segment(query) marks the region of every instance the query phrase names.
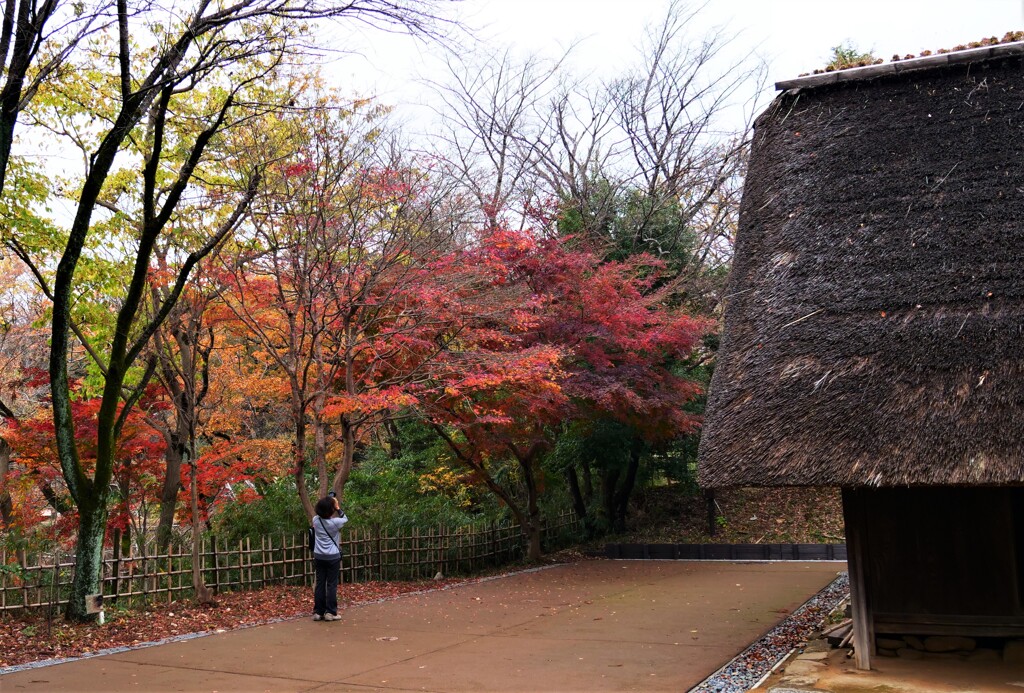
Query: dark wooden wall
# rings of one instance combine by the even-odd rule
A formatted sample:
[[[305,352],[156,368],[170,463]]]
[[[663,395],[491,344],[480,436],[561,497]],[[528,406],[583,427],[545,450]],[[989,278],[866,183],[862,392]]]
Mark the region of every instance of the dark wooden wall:
[[[863,589],[867,616],[872,619],[875,633],[994,635],[1024,635],[1024,488],[939,487],[925,488],[844,489],[844,507],[851,522],[845,527],[849,542],[860,546],[857,570],[862,571]]]

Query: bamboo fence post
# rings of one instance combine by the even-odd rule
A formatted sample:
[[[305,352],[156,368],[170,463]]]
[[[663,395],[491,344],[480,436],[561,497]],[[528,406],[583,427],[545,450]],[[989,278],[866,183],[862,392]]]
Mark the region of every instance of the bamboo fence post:
[[[116,541],[115,540],[113,548],[112,580],[113,586],[113,600],[115,603],[118,599],[120,583],[121,543]]]
[[[149,570],[147,548],[144,541],[141,547],[142,572],[141,581],[142,587],[141,591],[143,600],[148,601],[149,585]]]
[[[447,529],[445,525],[439,525],[437,529],[438,535],[438,552],[439,562],[438,571],[445,575],[449,574],[447,563]]]
[[[381,558],[381,530],[378,528],[375,533],[375,542],[376,552],[375,560],[378,580],[383,580],[383,568]]]
[[[28,558],[26,555],[22,585],[23,593],[22,602],[23,606],[28,607],[31,600],[29,588],[29,564]],[[37,558],[37,564],[38,562],[38,556]]]
[[[134,571],[133,548],[131,544],[129,544],[129,551],[125,563],[127,571],[127,598],[130,603],[131,597],[134,591]]]
[[[191,540],[187,554],[185,551],[185,547],[183,543],[179,545],[179,558],[177,570],[178,578],[178,591],[180,596],[186,592],[185,579],[185,574],[191,575],[194,567],[199,576],[204,576],[203,569],[203,539],[201,535],[198,539],[199,545],[197,554],[198,566],[193,566],[192,563]],[[185,569],[186,561],[187,556],[187,560],[188,570]],[[191,586],[192,582],[191,579],[187,582]],[[197,541],[193,537],[192,541]],[[193,595],[194,598],[199,595]]]
[[[439,545],[441,548],[441,568],[438,570],[447,576],[450,572],[449,568],[448,553],[450,545],[448,530],[447,525],[442,525],[439,530]]]
[[[209,537],[202,537],[200,540],[200,569],[204,584],[209,585],[211,581],[210,581],[208,573],[208,549]]]
[[[60,560],[59,553],[54,556],[53,569],[51,573],[50,588],[49,594],[46,601],[48,612],[52,613],[55,605],[59,605],[60,600],[59,591],[59,568]]]
[[[214,586],[215,592],[219,594],[220,590],[220,571],[219,560],[218,543],[216,535],[212,535],[210,539],[211,541],[211,548],[213,555],[213,564]]]
[[[412,569],[411,574],[415,576],[418,579],[422,577],[420,566],[421,567],[419,549],[419,529],[418,526],[413,528],[411,543],[412,563]]]
[[[311,561],[303,557],[302,563],[303,577],[303,586],[306,587],[310,586],[309,575],[309,565]]]

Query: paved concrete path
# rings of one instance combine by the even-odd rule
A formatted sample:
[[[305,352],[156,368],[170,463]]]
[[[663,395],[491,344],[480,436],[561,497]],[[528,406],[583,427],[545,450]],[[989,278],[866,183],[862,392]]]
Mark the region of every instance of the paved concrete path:
[[[300,619],[0,676],[1,693],[21,691],[311,691],[431,691],[435,692],[530,691],[685,691],[721,666],[845,569],[842,563],[741,563],[664,561],[591,561],[554,567],[344,610],[340,622],[329,623]]]

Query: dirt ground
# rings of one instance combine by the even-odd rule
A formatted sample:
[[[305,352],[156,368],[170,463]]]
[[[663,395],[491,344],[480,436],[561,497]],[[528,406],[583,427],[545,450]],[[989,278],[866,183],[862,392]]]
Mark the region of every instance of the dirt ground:
[[[830,650],[822,660],[812,652],[793,656],[780,667],[776,673],[755,690],[760,693],[803,691],[823,693],[1021,693],[1024,689],[1024,665],[1015,665],[1000,661],[996,658],[978,658],[970,660],[932,656],[917,660],[910,660],[891,657],[872,657],[872,671],[858,671],[844,650]]]
[[[835,563],[749,563],[599,560],[562,565],[346,609],[338,623],[313,622],[304,618],[0,675],[1,691],[357,691],[685,691],[721,666],[829,582],[844,565]]]
[[[632,501],[631,532],[620,537],[602,538],[602,541],[634,543],[841,543],[845,542],[841,499],[839,490],[834,488],[749,488],[721,489],[716,492],[716,531],[713,537],[708,532],[707,503],[701,493],[687,493],[685,489],[676,485],[653,487],[638,491]]]

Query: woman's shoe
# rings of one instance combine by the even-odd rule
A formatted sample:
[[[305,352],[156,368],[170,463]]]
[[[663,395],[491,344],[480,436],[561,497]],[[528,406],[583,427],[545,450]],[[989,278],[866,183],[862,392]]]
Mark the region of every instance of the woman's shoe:
[[[340,620],[340,617],[335,614],[329,613],[325,613],[323,617],[323,620],[328,621],[333,621]]]
[[[313,617],[313,621],[317,621],[324,620],[324,616],[320,614],[314,614]]]

